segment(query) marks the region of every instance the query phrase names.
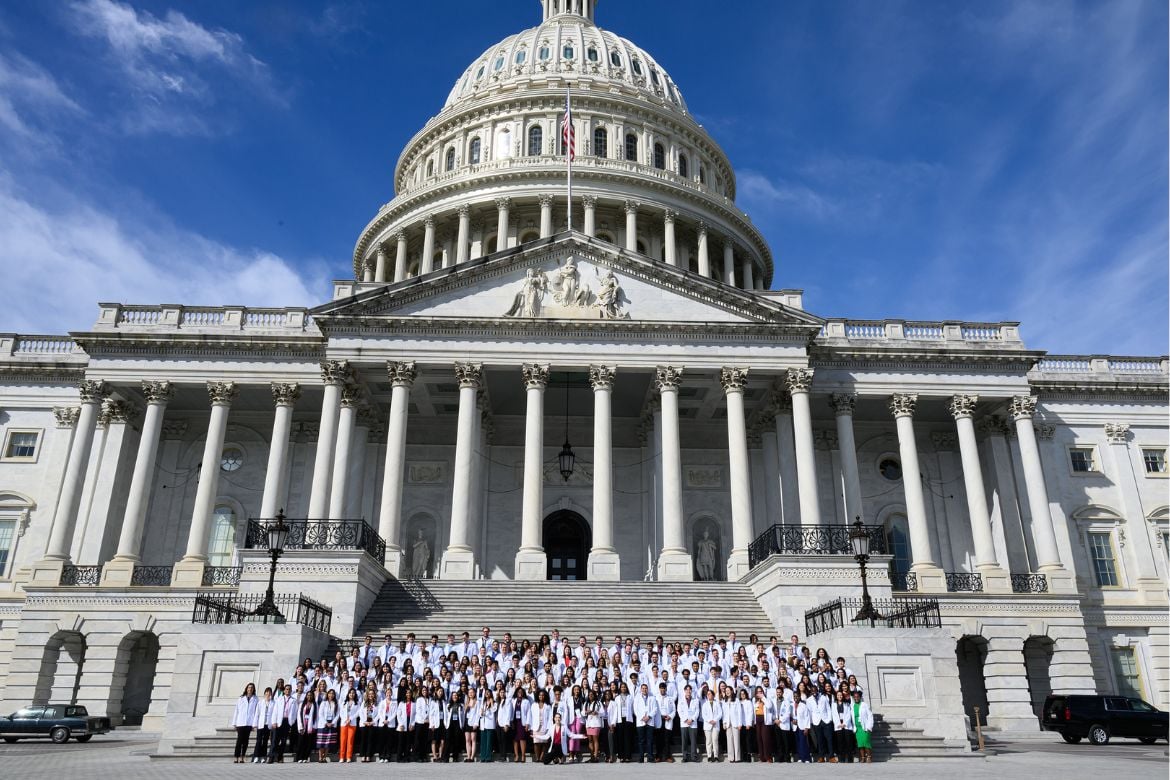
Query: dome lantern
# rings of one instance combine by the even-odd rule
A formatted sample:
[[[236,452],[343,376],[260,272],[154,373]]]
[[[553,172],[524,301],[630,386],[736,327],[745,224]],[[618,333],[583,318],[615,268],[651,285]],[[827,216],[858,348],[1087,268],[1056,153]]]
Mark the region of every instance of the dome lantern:
[[[543,11],[543,21],[547,21],[552,18],[559,15],[568,14],[584,17],[590,23],[594,23],[594,13],[597,0],[541,0]]]

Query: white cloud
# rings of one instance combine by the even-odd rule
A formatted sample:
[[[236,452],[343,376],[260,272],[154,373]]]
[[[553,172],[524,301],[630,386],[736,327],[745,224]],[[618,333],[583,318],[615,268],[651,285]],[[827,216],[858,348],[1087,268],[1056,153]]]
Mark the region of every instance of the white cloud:
[[[0,53],[0,126],[21,137],[23,143],[36,139],[37,134],[34,123],[62,112],[80,113],[81,109],[62,89],[52,75],[35,63],[15,53]]]
[[[760,172],[748,169],[740,171],[737,175],[737,198],[741,207],[750,213],[754,211],[769,213],[780,212],[797,213],[819,219],[827,218],[837,212],[837,206],[817,192],[804,185],[779,178],[771,178]]]
[[[237,249],[170,225],[154,225],[126,220],[94,205],[75,201],[50,207],[31,201],[8,176],[0,176],[0,252],[0,271],[6,288],[20,293],[6,297],[0,330],[30,333],[55,333],[89,328],[97,318],[97,301],[151,304],[174,302],[197,305],[310,306],[323,302],[328,293],[323,272],[311,280],[279,256],[257,249]]]

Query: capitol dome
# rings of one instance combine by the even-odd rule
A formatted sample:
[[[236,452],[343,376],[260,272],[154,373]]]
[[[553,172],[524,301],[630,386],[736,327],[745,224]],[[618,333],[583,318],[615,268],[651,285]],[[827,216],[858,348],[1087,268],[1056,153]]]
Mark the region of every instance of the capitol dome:
[[[590,238],[616,245],[626,251],[745,290],[769,289],[774,271],[771,249],[746,214],[735,205],[736,177],[728,156],[691,114],[675,81],[650,54],[625,38],[598,28],[593,20],[597,0],[542,0],[543,21],[488,48],[461,73],[443,106],[405,146],[394,169],[393,198],[382,206],[360,235],[353,254],[354,279],[363,284],[398,283],[525,244],[573,228]],[[572,213],[567,207],[566,154],[563,133],[566,94],[571,100],[575,143]]]

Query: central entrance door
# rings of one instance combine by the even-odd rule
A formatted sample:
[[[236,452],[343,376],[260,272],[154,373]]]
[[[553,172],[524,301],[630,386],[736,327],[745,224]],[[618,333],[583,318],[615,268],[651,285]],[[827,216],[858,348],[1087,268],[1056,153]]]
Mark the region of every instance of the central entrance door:
[[[543,538],[547,561],[547,580],[586,580],[587,558],[591,543],[591,533],[588,525],[582,516],[569,510],[559,510],[546,517],[543,523]]]

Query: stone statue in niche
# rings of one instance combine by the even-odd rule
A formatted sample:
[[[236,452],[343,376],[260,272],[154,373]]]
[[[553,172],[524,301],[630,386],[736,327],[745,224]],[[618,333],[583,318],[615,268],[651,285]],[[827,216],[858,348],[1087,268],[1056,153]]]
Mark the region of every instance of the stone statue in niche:
[[[696,562],[697,573],[701,581],[714,581],[716,577],[717,557],[717,543],[710,536],[709,530],[704,529],[701,539],[697,542],[696,549],[697,553]]]
[[[431,552],[429,545],[425,539],[423,530],[420,528],[417,532],[417,537],[411,548],[411,576],[415,579],[422,579],[427,577],[429,561]]]
[[[527,272],[520,291],[516,294],[512,307],[503,315],[506,317],[536,317],[540,315],[544,296],[549,284],[544,270],[529,268]]]
[[[595,305],[598,309],[602,319],[629,319],[629,314],[624,311],[623,303],[628,301],[612,270],[608,270],[601,279]]]

